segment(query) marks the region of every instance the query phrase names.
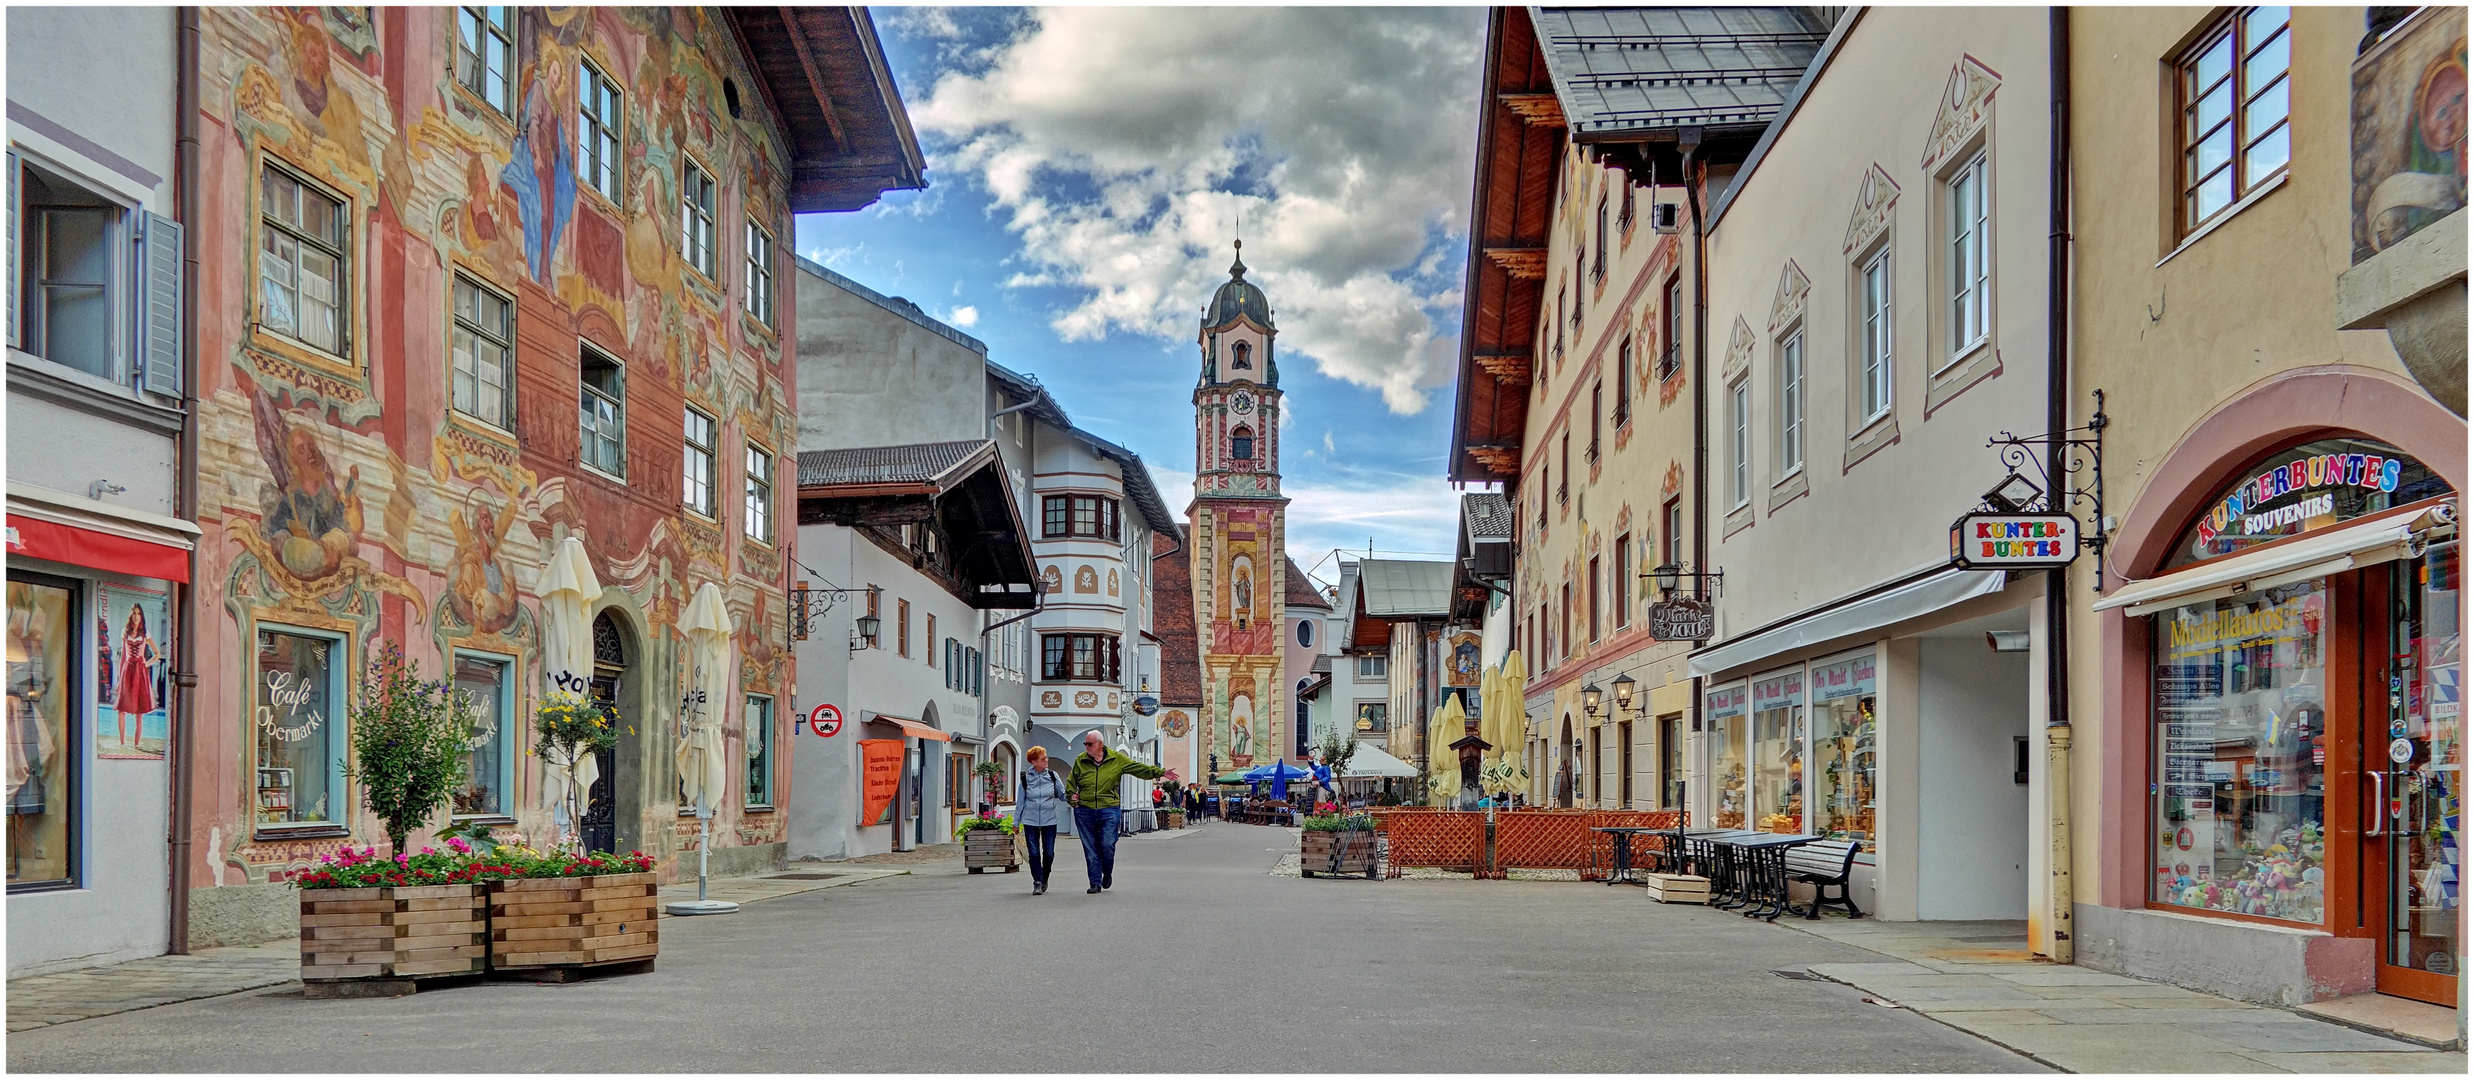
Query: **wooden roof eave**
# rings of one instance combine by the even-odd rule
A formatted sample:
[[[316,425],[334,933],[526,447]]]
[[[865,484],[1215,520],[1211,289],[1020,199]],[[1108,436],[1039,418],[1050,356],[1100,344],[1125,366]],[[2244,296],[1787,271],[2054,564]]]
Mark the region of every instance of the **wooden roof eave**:
[[[1490,15],[1471,217],[1472,234],[1465,277],[1461,353],[1456,382],[1453,446],[1447,467],[1448,479],[1463,482],[1510,482],[1518,473],[1501,465],[1507,450],[1516,458],[1526,420],[1528,363],[1507,362],[1506,358],[1528,354],[1528,326],[1521,326],[1519,342],[1502,341],[1503,328],[1489,325],[1482,313],[1492,299],[1500,303],[1496,322],[1513,318],[1520,292],[1530,292],[1528,310],[1532,317],[1545,284],[1514,272],[1534,240],[1542,246],[1544,229],[1535,237],[1489,235],[1500,175],[1508,172],[1513,184],[1513,224],[1532,218],[1543,223],[1550,215],[1560,172],[1551,158],[1560,139],[1543,134],[1561,125],[1545,123],[1539,109],[1519,105],[1540,91],[1552,93],[1552,82],[1541,82],[1546,65],[1523,9],[1498,7]],[[1544,156],[1544,185],[1522,184],[1538,156]],[[1508,147],[1498,133],[1508,115],[1520,134]],[[1507,38],[1523,55],[1508,55]],[[1507,90],[1507,80],[1521,84]]]

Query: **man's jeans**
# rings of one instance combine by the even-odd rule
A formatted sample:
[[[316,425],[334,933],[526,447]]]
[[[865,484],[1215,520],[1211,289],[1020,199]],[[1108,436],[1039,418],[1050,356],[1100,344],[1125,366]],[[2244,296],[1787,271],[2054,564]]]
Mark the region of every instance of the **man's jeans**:
[[[1083,846],[1090,887],[1097,888],[1112,880],[1115,849],[1121,825],[1121,809],[1114,807],[1100,808],[1076,807],[1074,811],[1076,830]]]
[[[1022,830],[1028,849],[1028,860],[1034,883],[1045,886],[1049,878],[1057,843],[1057,826],[1024,826]]]

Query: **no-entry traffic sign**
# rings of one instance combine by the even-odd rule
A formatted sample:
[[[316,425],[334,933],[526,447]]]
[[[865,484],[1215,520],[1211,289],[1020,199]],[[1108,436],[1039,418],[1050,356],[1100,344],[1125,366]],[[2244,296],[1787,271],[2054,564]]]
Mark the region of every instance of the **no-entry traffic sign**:
[[[820,703],[810,712],[809,721],[812,732],[821,737],[833,737],[842,729],[843,719],[840,709],[829,703]]]

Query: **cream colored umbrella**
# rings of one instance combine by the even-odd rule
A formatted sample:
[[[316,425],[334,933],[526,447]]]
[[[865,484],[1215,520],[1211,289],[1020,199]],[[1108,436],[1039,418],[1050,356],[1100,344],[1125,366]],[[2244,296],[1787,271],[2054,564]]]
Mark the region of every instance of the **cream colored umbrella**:
[[[540,590],[543,613],[544,662],[548,690],[589,700],[593,658],[589,605],[603,590],[581,538],[571,535],[562,540],[545,571]],[[567,805],[571,797],[584,798],[599,775],[595,756],[589,752],[578,753],[573,760],[560,760],[554,751],[544,770],[544,805],[554,809],[567,806],[570,830],[580,827],[581,807]]]
[[[1517,648],[1508,651],[1501,665],[1499,692],[1505,704],[1502,710],[1503,738],[1498,744],[1512,765],[1512,783],[1515,789],[1525,789],[1529,778],[1521,748],[1526,739],[1525,697],[1527,676],[1525,661]]]
[[[699,887],[697,900],[668,903],[664,909],[674,915],[720,914],[737,911],[736,903],[710,900],[707,895],[711,820],[714,808],[724,795],[726,784],[722,727],[731,704],[731,621],[718,586],[708,581],[697,589],[679,624],[688,639],[687,653],[691,666],[691,687],[681,702],[681,714],[686,730],[675,753],[683,795],[695,806],[699,825]]]
[[[1449,805],[1452,794],[1459,790],[1459,773],[1457,755],[1448,747],[1465,735],[1465,712],[1457,695],[1453,695],[1433,714],[1428,737],[1428,768],[1430,789],[1435,793],[1437,805]]]
[[[730,704],[729,683],[731,621],[717,585],[709,582],[699,586],[683,616],[680,629],[687,635],[692,687],[682,704],[682,719],[687,730],[675,753],[684,796],[690,804],[708,808],[718,804],[726,783],[722,729]]]

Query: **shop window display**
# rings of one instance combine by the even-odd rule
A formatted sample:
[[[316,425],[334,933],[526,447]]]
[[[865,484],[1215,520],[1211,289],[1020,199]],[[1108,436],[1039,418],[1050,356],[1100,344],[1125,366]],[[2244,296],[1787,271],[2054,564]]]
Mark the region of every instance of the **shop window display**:
[[[502,661],[458,654],[455,658],[454,680],[456,691],[466,697],[475,719],[470,735],[467,773],[464,787],[452,794],[451,811],[455,816],[499,816],[509,811],[505,788],[508,755],[505,722],[508,665]]]
[[[2329,616],[2324,578],[2177,608],[2155,616],[2155,777],[2153,898],[2157,903],[2315,924],[2325,921],[2326,636]]]
[[[13,571],[8,585],[7,758],[8,886],[67,884],[73,879],[71,852],[73,806],[67,757],[73,744],[68,728],[77,682],[69,662],[75,648],[77,595],[71,587],[32,580]]]
[[[1746,825],[1746,765],[1744,760],[1747,689],[1743,683],[1709,692],[1706,712],[1709,728],[1708,744],[1710,748],[1714,825],[1719,828],[1741,829]]]
[[[341,816],[338,717],[341,696],[336,662],[340,641],[323,636],[269,629],[258,631],[257,700],[254,716],[256,751],[256,807],[259,826],[339,822]]]
[[[1869,651],[1863,655],[1813,667],[1811,681],[1814,771],[1810,803],[1816,816],[1815,831],[1831,839],[1860,841],[1863,851],[1875,850],[1875,812],[1878,757],[1876,749],[1876,663]]]
[[[1757,678],[1751,682],[1752,739],[1750,767],[1753,784],[1751,810],[1755,816],[1752,828],[1767,832],[1803,833],[1804,743],[1803,723],[1804,673],[1799,667],[1765,678]]]
[[[2391,905],[2386,963],[2446,975],[2455,975],[2459,950],[2461,765],[2459,544],[2434,544],[2421,558],[2394,563],[2391,596],[2394,627],[2390,708],[2385,733],[2372,758],[2386,767],[2389,896]]]

